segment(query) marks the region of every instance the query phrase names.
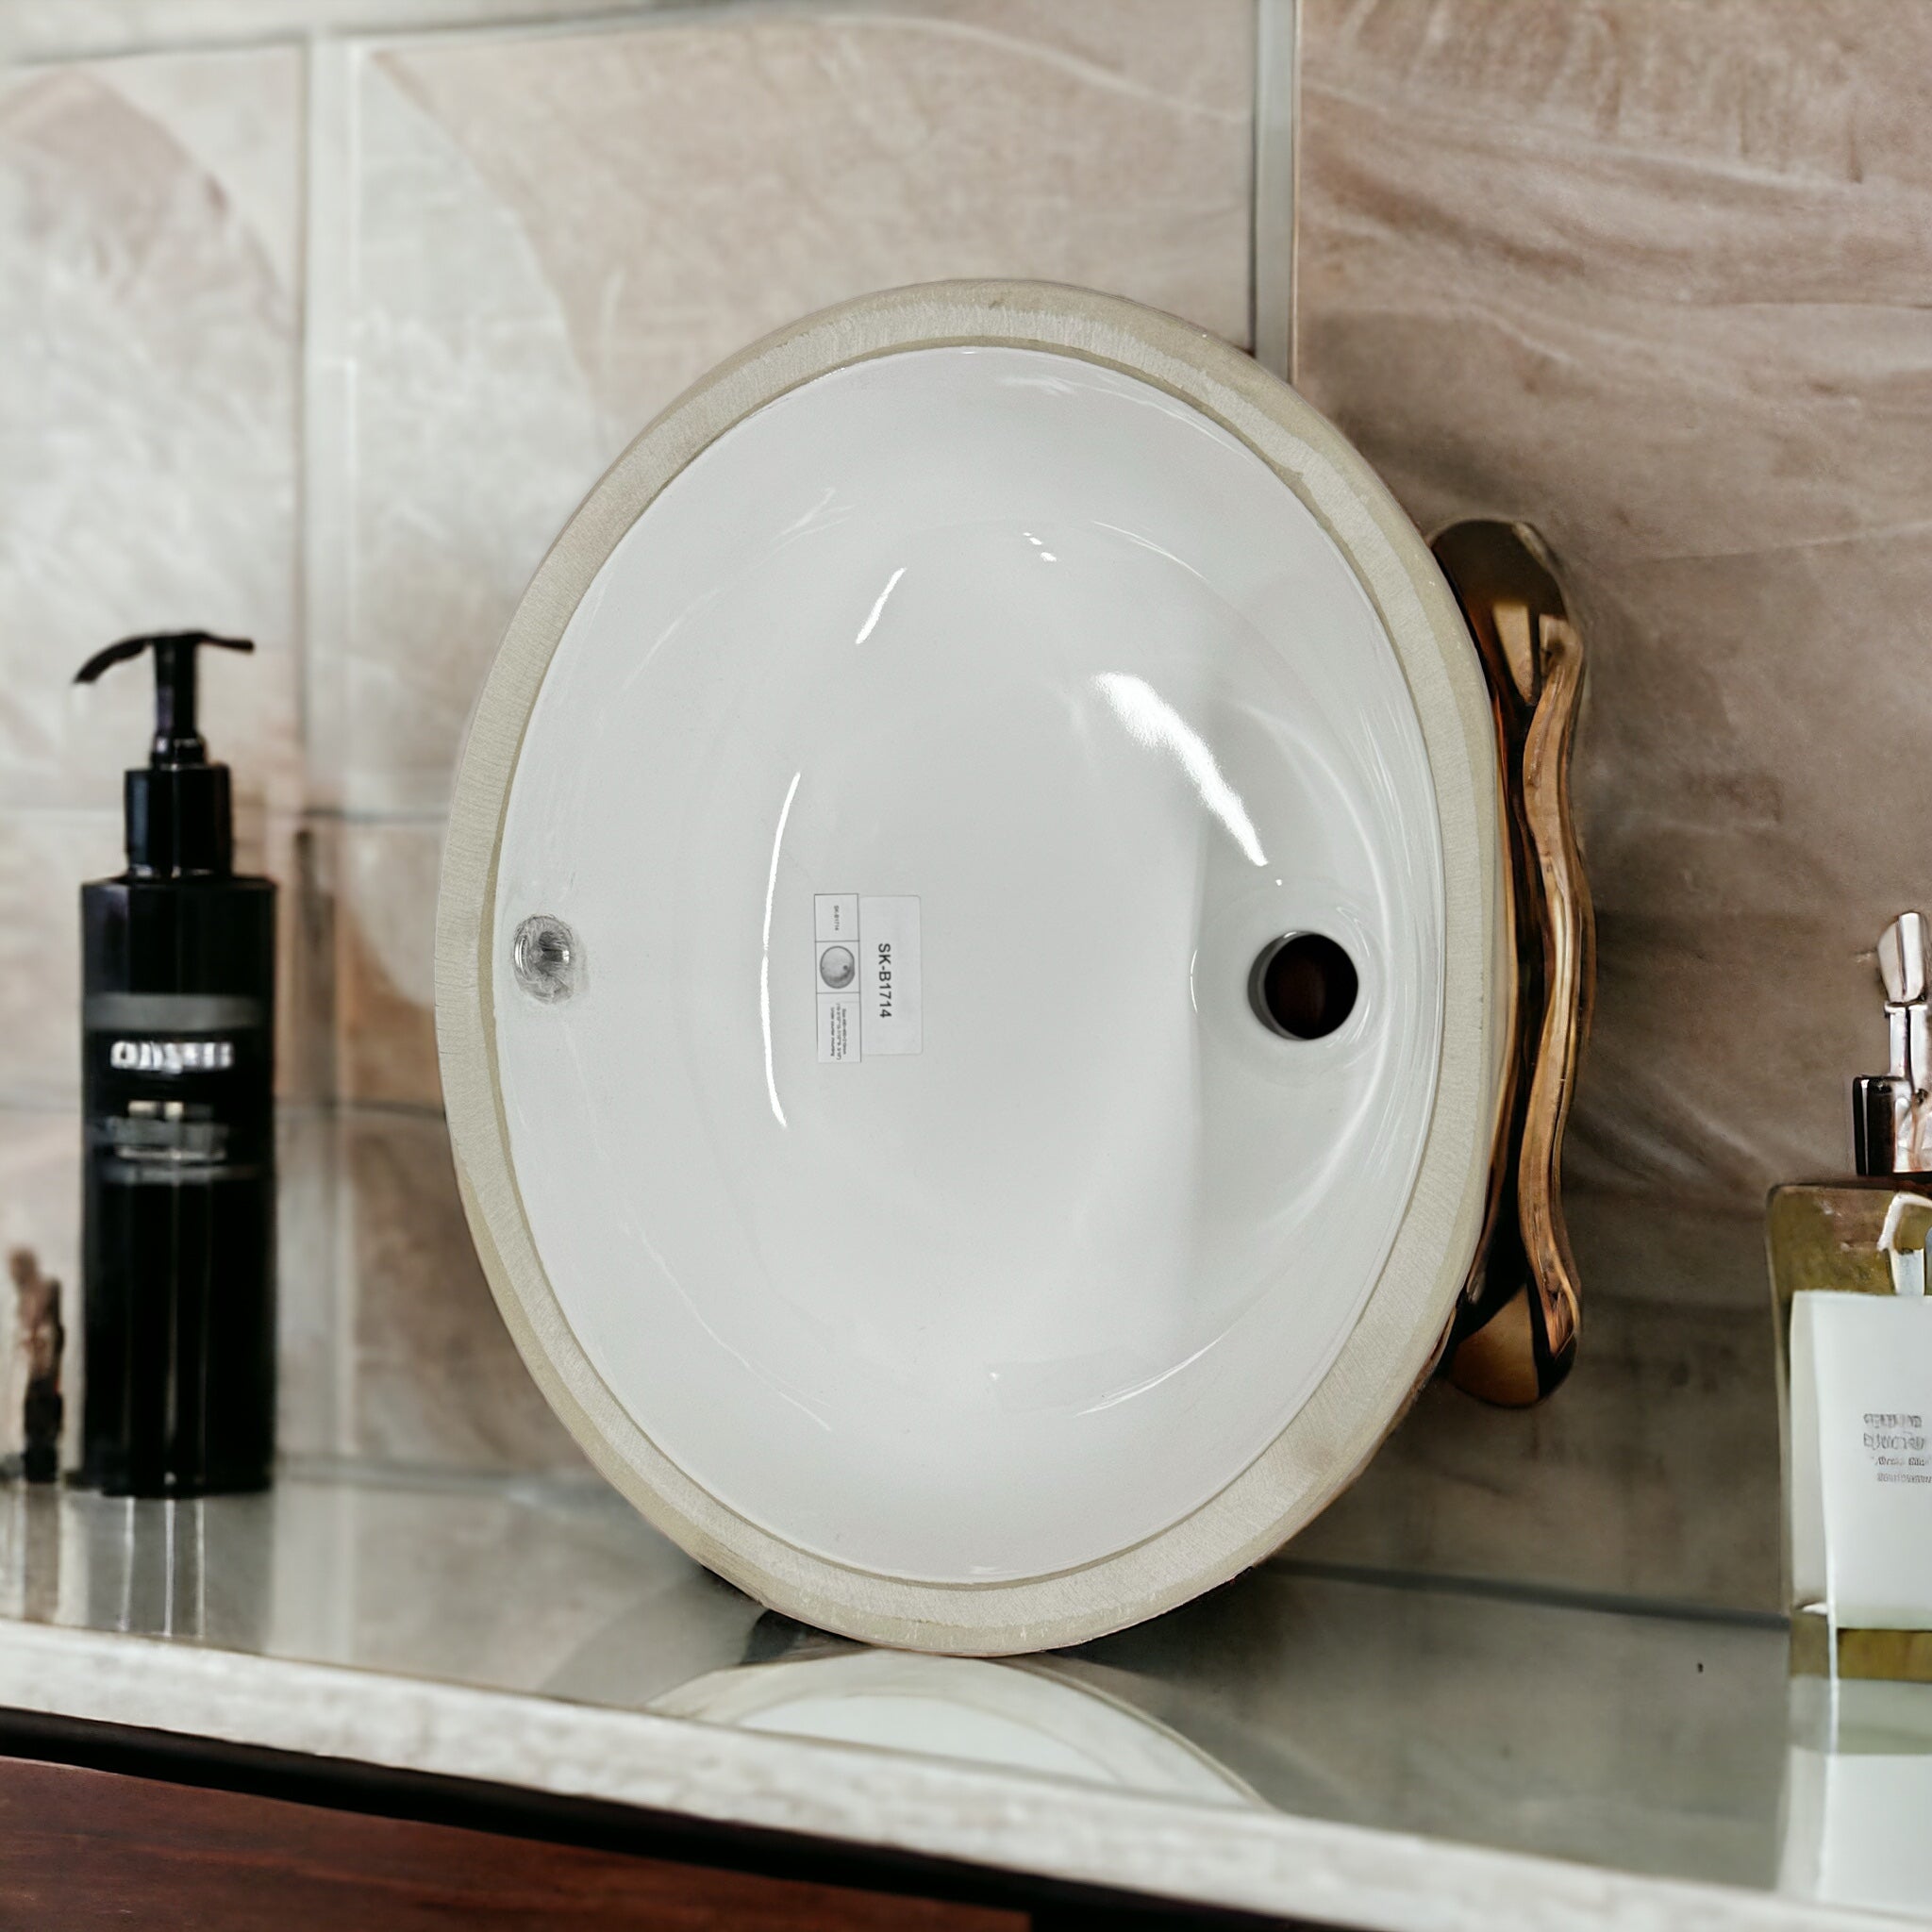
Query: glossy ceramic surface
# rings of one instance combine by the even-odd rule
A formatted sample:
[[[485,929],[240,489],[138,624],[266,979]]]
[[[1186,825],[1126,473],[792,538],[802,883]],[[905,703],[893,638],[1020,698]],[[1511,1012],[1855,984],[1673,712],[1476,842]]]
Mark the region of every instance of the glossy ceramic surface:
[[[820,1557],[879,1574],[957,1584],[1046,1574],[1106,1557],[1188,1517],[1254,1461],[1308,1398],[1365,1306],[1404,1219],[1432,1113],[1443,1012],[1443,841],[1423,734],[1391,637],[1336,541],[1253,448],[1187,402],[1128,374],[1033,347],[910,349],[831,371],[764,405],[684,466],[619,541],[564,629],[525,730],[501,832],[491,945],[506,961],[533,916],[561,922],[576,944],[567,998],[506,970],[493,977],[494,1052],[517,1193],[560,1310],[605,1385],[665,1456],[735,1514]],[[1249,982],[1269,943],[1302,931],[1338,941],[1359,978],[1347,1018],[1322,1039],[1287,1038],[1257,1018]]]

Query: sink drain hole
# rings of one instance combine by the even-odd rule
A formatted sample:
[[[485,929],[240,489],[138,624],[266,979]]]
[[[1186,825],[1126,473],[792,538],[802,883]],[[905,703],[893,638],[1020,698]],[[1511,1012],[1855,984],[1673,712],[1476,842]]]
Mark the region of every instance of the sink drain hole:
[[[1343,1024],[1355,1008],[1359,991],[1358,974],[1351,958],[1340,944],[1322,933],[1306,932],[1289,935],[1271,942],[1257,957],[1250,976],[1250,1002],[1257,1017],[1273,1031],[1287,1038],[1307,1041],[1326,1037]]]
[[[525,919],[517,928],[511,946],[511,964],[516,982],[526,994],[543,1004],[556,1004],[572,998],[581,984],[583,970],[582,951],[570,926],[553,916],[539,914]]]

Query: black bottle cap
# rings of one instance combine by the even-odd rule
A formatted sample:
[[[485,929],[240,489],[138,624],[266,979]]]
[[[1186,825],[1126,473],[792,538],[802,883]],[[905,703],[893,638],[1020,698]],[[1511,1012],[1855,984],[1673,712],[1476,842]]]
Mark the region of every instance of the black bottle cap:
[[[156,681],[156,728],[148,766],[128,770],[125,781],[125,844],[129,874],[142,877],[232,874],[233,851],[229,769],[210,761],[196,724],[196,653],[202,645],[252,652],[253,641],[223,638],[199,631],[128,637],[93,655],[76,675],[76,683],[91,683],[112,665],[152,651]]]

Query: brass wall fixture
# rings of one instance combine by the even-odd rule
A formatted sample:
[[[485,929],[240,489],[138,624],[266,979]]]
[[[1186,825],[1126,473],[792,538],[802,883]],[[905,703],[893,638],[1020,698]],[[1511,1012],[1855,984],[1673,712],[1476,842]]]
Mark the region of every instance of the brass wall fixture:
[[[1504,793],[1507,891],[1506,945],[1514,952],[1509,1042],[1483,1238],[1445,1347],[1441,1370],[1457,1388],[1497,1406],[1523,1407],[1539,1402],[1561,1383],[1574,1359],[1581,1293],[1560,1197],[1562,1143],[1594,994],[1594,926],[1591,898],[1570,808],[1569,770],[1583,686],[1584,650],[1545,549],[1534,532],[1521,525],[1478,519],[1451,525],[1431,543],[1477,645],[1491,694]]]

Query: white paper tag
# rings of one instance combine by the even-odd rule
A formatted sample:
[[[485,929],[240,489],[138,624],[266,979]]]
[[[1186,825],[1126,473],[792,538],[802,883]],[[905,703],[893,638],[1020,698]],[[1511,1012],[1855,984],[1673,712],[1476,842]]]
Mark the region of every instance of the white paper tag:
[[[920,1054],[923,1043],[920,901],[916,895],[817,894],[814,898],[814,981],[818,1010],[818,1058],[823,1062]]]
[[[1802,1600],[1824,1600],[1836,1624],[1877,1628],[1932,1628],[1932,1303],[1924,1298],[1804,1291],[1793,1297],[1790,1336],[1793,1581]]]

